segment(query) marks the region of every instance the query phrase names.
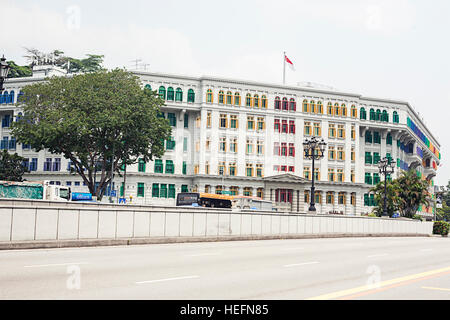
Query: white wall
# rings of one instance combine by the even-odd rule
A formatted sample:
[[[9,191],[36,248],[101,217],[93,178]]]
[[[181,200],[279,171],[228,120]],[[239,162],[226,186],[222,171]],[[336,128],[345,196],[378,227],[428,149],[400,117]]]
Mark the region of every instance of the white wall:
[[[64,240],[87,239],[115,239],[153,237],[233,236],[268,235],[288,235],[351,234],[355,235],[386,234],[431,235],[433,222],[410,221],[352,216],[331,216],[285,215],[266,213],[240,213],[210,210],[189,210],[169,208],[161,208],[157,209],[123,208],[116,209],[108,208],[97,209],[83,208],[8,206],[2,206],[0,210],[0,241]]]

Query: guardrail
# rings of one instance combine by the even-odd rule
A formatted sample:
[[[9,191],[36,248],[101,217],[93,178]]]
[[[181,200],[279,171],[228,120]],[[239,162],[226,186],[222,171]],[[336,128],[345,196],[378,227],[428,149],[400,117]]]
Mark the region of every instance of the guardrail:
[[[395,235],[428,236],[432,235],[432,222],[350,216],[342,216],[291,214],[277,214],[270,212],[235,212],[213,209],[208,210],[191,208],[136,208],[129,206],[120,206],[116,208],[90,208],[83,206],[67,208],[63,206],[50,206],[0,205],[0,242],[55,240],[108,239],[121,239],[163,237],[165,238],[178,237],[258,236],[317,235]]]

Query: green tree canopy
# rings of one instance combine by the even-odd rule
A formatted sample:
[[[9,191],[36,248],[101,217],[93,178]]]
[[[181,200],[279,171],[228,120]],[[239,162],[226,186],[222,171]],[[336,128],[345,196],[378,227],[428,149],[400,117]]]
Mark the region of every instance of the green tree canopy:
[[[387,181],[386,184],[386,204],[388,216],[391,217],[394,213],[398,211],[398,205],[397,207],[398,200],[396,199],[397,195],[397,188],[396,184],[392,181]],[[382,216],[384,208],[384,181],[381,181],[369,191],[374,194],[374,198],[377,205],[373,211],[378,217]]]
[[[104,70],[102,66],[104,55],[86,54],[87,57],[82,59],[65,56],[63,51],[59,50],[53,50],[52,53],[54,59],[53,64],[66,70],[70,73],[83,73],[94,72]],[[7,61],[11,68],[7,78],[27,77],[32,75],[32,69],[33,65],[38,59],[42,59],[45,55],[45,54],[36,49],[30,48],[25,48],[27,53],[24,57],[28,58],[31,62],[29,65],[21,66],[17,65],[14,61]]]
[[[387,182],[387,210],[389,216],[398,211],[400,215],[409,218],[413,218],[417,211],[420,205],[424,205],[429,206],[430,204],[427,180],[423,180],[416,174],[415,170],[409,170],[401,173],[400,177],[391,182]],[[374,211],[379,217],[383,213],[384,199],[384,181],[382,181],[369,191],[374,193],[377,206]]]
[[[397,205],[401,215],[411,219],[416,213],[420,205],[428,205],[430,204],[428,188],[428,181],[420,178],[414,170],[410,170],[408,171],[402,172],[401,176],[395,180],[396,186],[396,195]]]
[[[11,155],[7,150],[3,150],[0,154],[0,180],[13,181],[19,181],[19,182],[23,181],[23,174],[28,171],[23,164],[24,158],[19,156],[17,153]]]
[[[154,91],[142,89],[139,78],[119,68],[111,71],[102,71],[66,77],[52,77],[45,82],[28,85],[23,88],[24,97],[23,108],[24,114],[21,120],[12,124],[12,134],[16,137],[18,142],[30,144],[37,150],[46,149],[53,153],[61,154],[71,161],[75,172],[79,174],[87,185],[91,193],[101,199],[110,180],[111,166],[111,159],[115,159],[112,165],[114,172],[120,173],[121,165],[135,163],[140,158],[149,161],[164,154],[164,141],[170,137],[171,129],[166,119],[157,116],[164,102]],[[96,164],[100,171],[99,184],[96,190],[94,179]]]

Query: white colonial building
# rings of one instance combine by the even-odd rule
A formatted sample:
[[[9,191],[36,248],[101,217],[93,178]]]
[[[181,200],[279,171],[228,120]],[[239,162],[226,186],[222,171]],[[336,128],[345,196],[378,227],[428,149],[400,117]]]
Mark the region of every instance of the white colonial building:
[[[383,177],[379,176],[377,164],[380,158],[390,157],[397,163],[394,178],[403,170],[416,170],[419,175],[430,181],[430,192],[440,161],[439,144],[411,106],[406,102],[366,97],[356,94],[324,89],[210,77],[195,77],[147,72],[133,72],[142,79],[142,86],[156,91],[166,102],[161,115],[167,119],[172,127],[172,139],[165,142],[167,151],[162,158],[149,163],[141,162],[126,169],[126,187],[121,176],[114,177],[115,186],[131,203],[160,204],[174,205],[177,192],[188,191],[219,193],[226,191],[235,194],[258,196],[273,201],[278,208],[292,212],[306,212],[308,208],[310,180],[314,173],[317,181],[315,198],[318,214],[334,212],[351,215],[370,213],[375,202],[367,191]],[[17,144],[11,135],[9,127],[21,111],[17,99],[22,87],[53,74],[61,75],[63,71],[39,65],[32,77],[9,79],[4,83],[6,89],[1,97],[0,112],[2,119],[1,146],[28,159],[29,180],[50,180],[57,184],[70,185],[74,191],[87,191],[80,176],[69,174],[67,158],[44,151],[34,152],[30,146]],[[312,136],[323,137],[327,143],[326,156],[315,164],[316,170],[311,171],[311,161],[303,158],[303,138]],[[431,208],[421,208],[421,213],[429,217],[434,213]]]

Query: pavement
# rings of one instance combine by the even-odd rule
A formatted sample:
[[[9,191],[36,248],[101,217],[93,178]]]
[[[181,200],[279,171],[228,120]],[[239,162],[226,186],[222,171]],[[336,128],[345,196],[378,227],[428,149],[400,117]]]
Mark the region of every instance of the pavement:
[[[391,300],[450,300],[450,239],[441,237],[383,238],[353,238],[296,239],[136,245],[100,247],[5,250],[0,251],[0,299],[104,299],[233,300],[237,299],[254,300],[302,299]]]

